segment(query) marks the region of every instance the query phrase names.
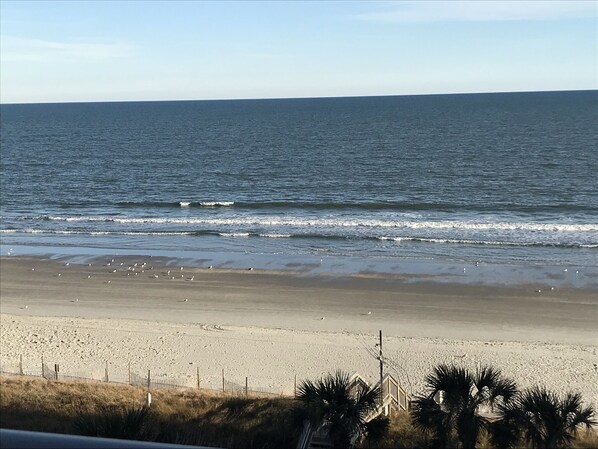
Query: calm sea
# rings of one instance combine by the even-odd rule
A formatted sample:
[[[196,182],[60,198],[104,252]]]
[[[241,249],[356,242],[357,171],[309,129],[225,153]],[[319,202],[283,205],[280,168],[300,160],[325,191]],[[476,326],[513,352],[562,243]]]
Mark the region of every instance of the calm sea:
[[[210,260],[209,254],[254,255],[284,262],[297,257],[318,260],[329,257],[398,263],[409,260],[421,260],[558,265],[598,267],[598,91],[412,96],[320,99],[1,105],[1,218],[0,235],[5,253],[11,245],[29,248],[91,248],[143,251],[175,250],[192,258]]]

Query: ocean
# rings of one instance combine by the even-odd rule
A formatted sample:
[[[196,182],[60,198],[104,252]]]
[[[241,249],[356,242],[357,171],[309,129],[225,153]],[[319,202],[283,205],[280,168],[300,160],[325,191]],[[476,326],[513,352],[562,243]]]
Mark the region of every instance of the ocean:
[[[519,281],[524,283],[535,267],[553,267],[552,278],[569,267],[584,274],[585,284],[598,286],[598,91],[296,99],[0,105],[1,192],[0,233],[2,254],[94,255],[116,253],[169,255],[201,265],[238,268],[250,265],[274,270],[301,267],[310,272],[387,272],[424,274],[431,269],[462,277],[461,267],[487,266],[486,277],[496,278],[526,266]]]

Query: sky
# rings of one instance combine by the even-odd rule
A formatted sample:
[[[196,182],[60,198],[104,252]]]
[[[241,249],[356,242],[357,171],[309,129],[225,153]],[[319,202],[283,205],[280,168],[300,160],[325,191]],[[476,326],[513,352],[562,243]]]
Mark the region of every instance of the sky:
[[[0,0],[0,103],[13,103],[314,97],[598,89],[598,1],[381,1],[284,2],[184,1],[24,1]]]

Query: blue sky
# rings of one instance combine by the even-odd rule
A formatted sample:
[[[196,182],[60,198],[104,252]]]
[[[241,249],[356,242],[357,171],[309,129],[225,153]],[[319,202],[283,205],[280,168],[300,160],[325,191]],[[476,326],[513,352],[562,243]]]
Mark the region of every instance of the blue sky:
[[[598,89],[598,1],[517,1],[315,2],[176,2],[144,1],[34,2],[0,0],[0,99],[1,103],[299,97],[421,94],[438,93]]]

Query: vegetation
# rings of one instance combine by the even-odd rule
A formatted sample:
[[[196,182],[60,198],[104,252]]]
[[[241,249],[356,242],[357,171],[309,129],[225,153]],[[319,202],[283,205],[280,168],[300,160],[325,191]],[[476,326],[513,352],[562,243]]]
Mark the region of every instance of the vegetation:
[[[577,394],[567,394],[563,399],[543,388],[536,387],[523,391],[512,401],[502,405],[498,409],[499,418],[494,424],[492,439],[496,447],[508,449],[520,446],[522,442],[536,449],[545,449],[554,448],[559,449],[572,447],[576,435],[582,427],[589,429],[598,423],[594,418],[595,412],[592,407],[583,407],[581,395]]]
[[[377,409],[381,392],[379,387],[365,387],[352,390],[349,374],[338,371],[334,375],[330,374],[325,377],[314,382],[306,380],[299,386],[297,397],[304,405],[309,418],[316,427],[321,426],[328,430],[334,449],[342,449],[350,447],[352,441],[365,434],[373,431],[379,439],[382,436],[388,424],[385,420],[376,420],[368,425],[368,416]]]
[[[507,403],[515,396],[517,389],[513,381],[503,378],[499,370],[490,367],[486,367],[473,374],[462,368],[442,364],[433,369],[433,373],[426,377],[426,384],[429,390],[427,394],[414,400],[412,415],[414,426],[422,432],[432,435],[434,446],[438,448],[457,447],[464,449],[475,449],[482,432],[488,429],[490,425],[489,418],[480,414],[480,408],[484,406],[492,407],[498,403]],[[442,402],[435,399],[440,395]]]
[[[416,399],[412,412],[394,412],[390,418],[364,424],[364,419],[376,402],[378,392],[369,388],[354,396],[346,389],[347,375],[342,373],[328,376],[316,382],[305,381],[300,389],[302,401],[279,397],[245,397],[225,395],[203,390],[152,390],[152,408],[145,407],[146,392],[143,388],[101,383],[77,383],[27,378],[0,378],[0,427],[58,433],[93,435],[243,449],[295,448],[305,419],[309,418],[330,425],[336,447],[347,447],[348,441],[359,434],[366,436],[358,440],[357,447],[365,449],[423,449],[475,447],[479,449],[523,448],[588,449],[598,447],[598,434],[590,428],[596,425],[594,408],[583,406],[580,395],[571,394],[561,397],[539,387],[513,394],[513,382],[503,378],[498,370],[486,368],[473,374],[459,368],[441,365],[426,379],[429,389],[426,395]],[[482,404],[494,404],[493,418],[478,413]],[[434,394],[444,391],[444,402],[433,406]]]
[[[142,419],[133,418],[134,411],[142,410],[146,399],[146,390],[139,387],[101,383],[79,383],[15,377],[0,379],[0,427],[16,429],[69,434],[98,434],[115,436],[140,432],[134,437],[138,439],[183,444],[191,444],[239,449],[295,449],[303,420],[297,418],[294,399],[278,397],[255,397],[249,398],[220,394],[203,390],[181,390],[161,389],[152,391],[151,413]],[[135,425],[129,421],[151,423],[146,432],[144,425]]]

